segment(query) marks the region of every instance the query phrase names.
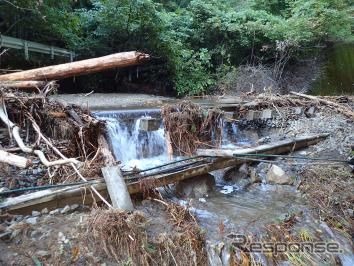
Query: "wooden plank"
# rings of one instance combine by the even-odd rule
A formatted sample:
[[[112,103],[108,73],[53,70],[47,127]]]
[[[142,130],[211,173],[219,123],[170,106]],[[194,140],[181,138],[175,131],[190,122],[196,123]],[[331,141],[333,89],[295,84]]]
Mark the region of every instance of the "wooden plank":
[[[316,135],[300,137],[288,140],[279,141],[275,143],[266,144],[258,146],[253,148],[241,149],[198,149],[197,152],[198,155],[219,157],[223,157],[230,158],[234,157],[234,154],[240,154],[240,155],[256,153],[271,154],[281,154],[289,152],[305,147],[312,145],[329,136],[329,134],[319,134],[321,135]]]
[[[13,73],[2,75],[0,75],[0,81],[11,81],[34,80],[45,80],[60,79],[75,76],[88,74],[98,72],[109,69],[129,66],[136,65],[140,64],[146,60],[149,59],[149,55],[141,53],[134,51],[129,52],[125,52],[113,54],[101,57],[83,60],[69,63],[50,66],[29,70]]]
[[[42,191],[7,199],[0,203],[0,209],[8,210],[11,213],[29,213],[33,210],[40,210],[45,207],[50,208],[54,208],[63,207],[68,204],[79,203],[90,204],[95,201],[101,201],[86,189],[91,185],[101,194],[107,197],[107,190],[106,185],[102,179],[92,184],[64,188],[56,190],[52,189]],[[172,173],[158,174],[142,179],[142,181],[138,181],[127,184],[127,187],[130,194],[138,193],[150,188],[154,188],[173,183],[197,176],[216,170],[243,164],[248,159],[239,159],[229,158],[229,153],[227,158],[223,157],[217,158],[203,164]],[[254,153],[255,149],[258,153],[277,154],[281,154],[297,150],[319,142],[328,136],[328,134],[321,134],[304,137],[299,137],[292,140],[279,142],[271,148],[270,145],[262,145],[252,149],[243,149],[245,154],[246,150],[250,153]]]

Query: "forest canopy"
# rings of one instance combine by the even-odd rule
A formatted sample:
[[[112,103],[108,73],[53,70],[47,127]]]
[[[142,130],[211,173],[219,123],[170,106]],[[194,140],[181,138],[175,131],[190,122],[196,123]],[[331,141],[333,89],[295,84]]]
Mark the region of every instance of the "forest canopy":
[[[353,8],[350,4],[350,0],[181,0],[172,1],[136,0],[16,0],[0,0],[0,32],[5,35],[52,44],[74,50],[79,58],[88,58],[122,51],[137,50],[151,54],[155,62],[148,71],[150,81],[163,81],[167,87],[181,95],[201,94],[211,87],[228,72],[243,63],[257,60],[264,63],[276,61],[281,53],[291,50],[293,55],[299,54],[307,47],[313,47],[328,41],[353,40]]]

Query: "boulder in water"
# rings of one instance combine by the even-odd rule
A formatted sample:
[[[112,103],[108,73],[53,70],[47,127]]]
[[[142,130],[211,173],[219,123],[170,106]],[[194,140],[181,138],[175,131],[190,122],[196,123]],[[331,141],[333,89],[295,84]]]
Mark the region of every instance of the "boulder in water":
[[[242,189],[246,187],[251,184],[251,181],[249,177],[250,173],[248,165],[245,163],[238,168],[233,167],[226,170],[223,176],[223,179],[226,181],[231,181],[236,185]]]
[[[283,185],[288,184],[292,184],[292,180],[290,176],[285,173],[283,169],[278,166],[273,164],[270,168],[267,173],[267,182],[271,184],[278,184]]]
[[[179,196],[186,197],[202,198],[203,197],[213,190],[215,185],[215,179],[213,175],[209,174],[203,174],[205,175],[198,176],[185,180],[179,182],[176,186],[176,192]]]

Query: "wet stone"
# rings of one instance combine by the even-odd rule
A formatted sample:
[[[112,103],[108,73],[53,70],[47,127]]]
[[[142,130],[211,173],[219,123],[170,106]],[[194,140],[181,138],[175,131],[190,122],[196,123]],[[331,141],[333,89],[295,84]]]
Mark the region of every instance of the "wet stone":
[[[48,208],[43,208],[45,209],[42,209],[41,213],[44,214],[48,214],[49,212]]]
[[[306,117],[313,117],[315,116],[316,108],[313,106],[312,106],[306,110],[305,113]]]
[[[41,250],[37,251],[36,252],[35,254],[37,254],[35,255],[41,258],[49,258],[51,255],[51,253],[47,251]]]
[[[179,182],[176,186],[176,192],[179,196],[186,197],[202,198],[206,196],[209,192],[213,190],[215,185],[215,179],[213,175],[209,174],[205,174],[205,175],[198,176],[185,180]]]
[[[70,210],[73,211],[77,210],[80,206],[79,204],[74,204],[70,206]]]
[[[37,211],[32,211],[32,215],[33,217],[37,217],[41,215],[41,212]]]
[[[34,225],[37,224],[38,217],[32,217],[28,218],[26,220],[25,219],[26,223]]]
[[[268,170],[267,175],[267,182],[271,184],[280,184],[278,185],[292,184],[292,181],[289,175],[286,174],[283,169],[276,165],[272,165],[270,169]]]
[[[71,209],[69,205],[66,205],[60,212],[61,214],[65,214],[69,212],[70,212]]]
[[[51,211],[50,210],[49,215],[55,215],[60,213],[60,209],[56,209]]]

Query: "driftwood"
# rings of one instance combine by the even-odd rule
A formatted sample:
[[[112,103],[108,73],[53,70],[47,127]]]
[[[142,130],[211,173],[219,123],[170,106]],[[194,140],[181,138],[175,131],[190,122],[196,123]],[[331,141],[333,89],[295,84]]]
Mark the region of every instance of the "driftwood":
[[[68,160],[68,158],[61,153],[46,137],[42,134],[39,127],[35,121],[33,119],[32,121],[32,125],[34,129],[38,134],[41,139],[50,147],[51,147],[54,152],[64,160]],[[111,204],[97,191],[95,187],[91,186],[90,187],[90,188],[99,198],[102,201],[110,208],[113,208]],[[88,182],[86,178],[82,175],[74,163],[70,163],[70,165],[78,176],[83,180],[83,181]]]
[[[69,159],[68,158],[61,160],[51,161],[51,162],[47,160],[44,154],[41,150],[36,150],[32,148],[27,147],[24,143],[20,135],[20,128],[17,126],[11,121],[9,119],[7,115],[6,108],[3,99],[0,99],[0,118],[3,123],[11,130],[13,136],[17,144],[21,150],[25,153],[32,153],[36,155],[37,155],[40,160],[46,167],[50,167],[55,165],[59,165],[72,163],[77,164],[80,162],[73,158]],[[7,161],[7,163],[11,162],[12,161]],[[1,161],[4,162],[6,161]]]
[[[24,157],[12,154],[6,151],[0,150],[0,162],[1,162],[12,165],[18,167],[22,168],[26,168],[32,164],[31,160],[28,159]]]
[[[354,120],[354,111],[347,107],[341,104],[335,103],[335,102],[323,99],[313,96],[299,93],[295,92],[291,92],[291,94],[318,102],[324,105],[326,105],[336,109],[339,112],[349,118],[353,120]]]
[[[114,165],[116,160],[115,159],[111,151],[110,150],[109,145],[105,137],[101,134],[98,137],[98,143],[100,151],[104,159],[104,163],[107,167],[108,166]]]
[[[51,189],[7,199],[0,204],[0,210],[3,209],[16,213],[29,213],[33,210],[40,210],[45,207],[50,208],[55,208],[62,207],[68,204],[75,203],[82,203],[89,204],[97,200],[85,192],[86,188],[91,187],[95,188],[103,196],[107,196],[107,190],[106,185],[102,179],[96,183],[55,190]],[[144,184],[148,183],[150,188],[158,187],[180,181],[207,173],[212,171],[242,164],[248,159],[218,158],[211,161],[210,160],[202,164],[179,171],[172,172],[161,174],[155,174],[144,179],[126,184],[130,194],[138,193],[145,190]],[[258,153],[278,154],[285,153],[303,148],[318,143],[328,135],[320,135],[298,138],[289,141],[287,145],[282,143],[274,145],[273,149],[267,147],[263,150],[258,149]],[[83,200],[84,193],[86,195]],[[249,152],[254,152],[254,150]]]
[[[12,88],[27,89],[36,88],[38,89],[43,87],[48,83],[44,81],[35,81],[31,80],[33,81],[10,81],[0,82],[0,87],[3,88]]]
[[[63,64],[62,64],[24,71],[8,74],[0,75],[0,81],[13,81],[40,80],[44,80],[61,79],[69,77],[87,74],[98,72],[109,69],[121,67],[131,66],[139,64],[149,59],[149,55],[133,51],[131,52],[123,52],[101,57],[84,60]]]

